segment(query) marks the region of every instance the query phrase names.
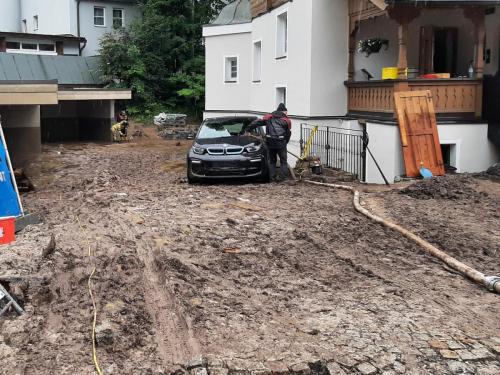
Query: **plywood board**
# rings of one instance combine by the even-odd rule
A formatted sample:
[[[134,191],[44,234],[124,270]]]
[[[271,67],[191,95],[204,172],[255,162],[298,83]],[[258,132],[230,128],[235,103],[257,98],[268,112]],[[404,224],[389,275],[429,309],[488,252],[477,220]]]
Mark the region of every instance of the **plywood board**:
[[[398,92],[394,94],[396,112],[399,125],[401,140],[407,177],[419,177],[421,164],[435,175],[444,175],[445,173],[441,148],[438,134],[434,107],[431,92],[429,90],[424,91]]]

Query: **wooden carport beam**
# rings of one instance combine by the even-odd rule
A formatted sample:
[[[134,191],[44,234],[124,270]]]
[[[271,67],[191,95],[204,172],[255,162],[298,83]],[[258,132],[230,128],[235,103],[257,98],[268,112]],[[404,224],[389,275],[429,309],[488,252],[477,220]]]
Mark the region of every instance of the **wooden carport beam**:
[[[420,15],[420,9],[413,5],[407,5],[406,4],[392,7],[387,10],[390,18],[395,20],[398,24],[398,44],[399,48],[397,65],[398,69],[398,79],[407,79],[407,74],[406,74],[408,66],[407,51],[408,29],[409,23]]]

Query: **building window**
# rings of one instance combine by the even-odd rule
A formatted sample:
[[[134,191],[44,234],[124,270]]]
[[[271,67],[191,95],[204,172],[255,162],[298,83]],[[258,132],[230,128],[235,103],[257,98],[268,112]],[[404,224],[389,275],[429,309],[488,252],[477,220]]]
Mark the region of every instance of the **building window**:
[[[260,41],[256,41],[255,43],[254,41],[253,56],[253,82],[259,82],[261,81],[262,61],[262,42]]]
[[[38,30],[39,26],[38,14],[37,16],[36,14],[33,18],[33,28],[35,31]]]
[[[103,7],[94,7],[94,26],[100,26],[104,27],[105,25],[105,8]]]
[[[7,52],[14,53],[36,54],[45,55],[56,55],[56,49],[54,43],[32,43],[28,42],[6,41],[6,48]]]
[[[281,103],[285,104],[286,107],[287,103],[287,90],[285,86],[280,86],[282,87],[276,87],[276,107]]]
[[[113,27],[114,29],[118,29],[124,27],[124,20],[123,13],[123,9],[118,9],[114,8],[113,11]]]
[[[22,26],[22,32],[27,33],[27,21],[28,20],[24,19],[20,22],[22,23],[21,28]]]
[[[7,50],[11,49],[18,50],[20,49],[20,42],[6,42],[6,48]]]
[[[53,44],[48,44],[40,43],[39,46],[39,50],[45,52],[55,52],[55,45]]]
[[[276,45],[276,58],[282,58],[287,56],[288,38],[288,27],[287,12],[283,12],[277,16],[277,22]]]
[[[238,59],[235,55],[230,57],[225,57],[225,68],[224,66],[225,74],[225,82],[231,83],[239,81],[238,80]]]
[[[26,50],[32,51],[34,50],[38,50],[38,44],[34,43],[22,43],[21,48],[21,49]]]

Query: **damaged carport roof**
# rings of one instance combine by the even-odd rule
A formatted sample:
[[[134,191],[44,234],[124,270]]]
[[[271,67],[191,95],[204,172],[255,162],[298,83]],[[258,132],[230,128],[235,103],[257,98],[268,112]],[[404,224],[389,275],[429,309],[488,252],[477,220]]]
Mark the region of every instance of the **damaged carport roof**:
[[[51,56],[20,54],[0,53],[0,81],[38,81],[57,80],[59,85],[104,85],[99,74],[97,57],[65,56]]]

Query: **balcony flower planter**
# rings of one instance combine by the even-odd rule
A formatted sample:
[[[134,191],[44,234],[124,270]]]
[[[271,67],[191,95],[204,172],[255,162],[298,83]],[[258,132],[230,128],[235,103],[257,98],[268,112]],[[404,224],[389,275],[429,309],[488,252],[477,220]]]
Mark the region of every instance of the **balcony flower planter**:
[[[371,54],[380,52],[381,49],[384,45],[386,51],[389,47],[389,42],[387,39],[375,38],[370,38],[368,39],[360,40],[358,46],[358,50],[360,53],[364,53],[366,57],[369,57]]]

